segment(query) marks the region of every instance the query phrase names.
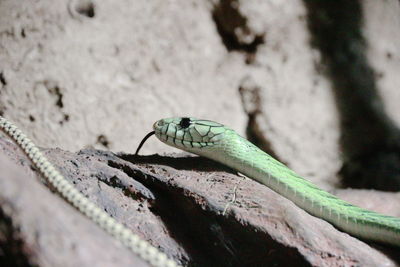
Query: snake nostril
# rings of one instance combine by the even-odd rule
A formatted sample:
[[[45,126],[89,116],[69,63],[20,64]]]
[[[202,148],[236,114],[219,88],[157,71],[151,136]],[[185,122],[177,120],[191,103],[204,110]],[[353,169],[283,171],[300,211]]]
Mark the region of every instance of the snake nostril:
[[[160,128],[159,121],[155,122],[153,125],[153,129],[155,130],[159,128]]]

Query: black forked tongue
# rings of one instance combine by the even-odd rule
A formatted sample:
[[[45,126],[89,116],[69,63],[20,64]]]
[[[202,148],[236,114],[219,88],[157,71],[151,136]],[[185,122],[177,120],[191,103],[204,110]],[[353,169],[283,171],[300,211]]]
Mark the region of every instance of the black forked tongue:
[[[153,132],[148,133],[143,139],[139,145],[135,153],[135,155],[138,155],[139,152],[142,147],[149,137],[150,137],[155,134],[155,131],[151,131]]]

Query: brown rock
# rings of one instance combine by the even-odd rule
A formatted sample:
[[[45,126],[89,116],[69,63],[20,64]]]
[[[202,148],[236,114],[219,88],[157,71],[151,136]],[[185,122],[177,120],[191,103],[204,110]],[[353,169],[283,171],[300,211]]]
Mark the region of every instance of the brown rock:
[[[40,182],[36,173],[29,169],[29,164],[20,151],[14,150],[13,144],[7,143],[4,139],[0,139],[0,146],[2,151],[0,155],[0,252],[0,266],[72,266],[149,266],[85,217],[57,195],[53,193]],[[5,148],[9,153],[13,153],[14,163],[4,153]]]
[[[368,244],[339,231],[328,223],[310,215],[268,188],[249,179],[237,175],[229,169],[206,159],[184,155],[151,156],[141,157],[89,149],[74,153],[66,152],[59,149],[49,149],[45,153],[64,175],[82,192],[111,215],[180,263],[201,266],[267,266],[274,264],[282,266],[394,266],[400,262],[398,257],[393,256],[398,249],[390,248],[375,244]],[[3,189],[0,193],[1,209],[10,223],[7,233],[18,234],[18,239],[2,239],[2,247],[14,249],[14,254],[9,254],[8,260],[15,260],[16,255],[23,255],[27,262],[46,263],[40,266],[93,266],[102,261],[105,266],[115,259],[113,266],[123,266],[136,258],[110,237],[36,180],[25,159],[12,144],[0,138],[1,149],[22,165],[30,177],[20,171],[12,179],[2,173],[0,182]],[[21,245],[16,247],[12,240],[17,240]]]

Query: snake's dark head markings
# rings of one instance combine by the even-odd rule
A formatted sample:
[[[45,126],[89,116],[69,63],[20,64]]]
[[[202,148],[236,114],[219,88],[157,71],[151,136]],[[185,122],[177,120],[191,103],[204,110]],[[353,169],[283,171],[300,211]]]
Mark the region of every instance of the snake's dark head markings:
[[[184,129],[189,127],[191,123],[191,122],[190,118],[186,117],[183,117],[180,122],[179,124],[183,129],[184,127]]]
[[[182,149],[189,152],[195,152],[200,150],[203,152],[211,151],[213,146],[223,140],[223,133],[229,131],[228,128],[221,124],[207,120],[200,120],[193,117],[175,117],[173,118],[168,118],[162,119],[154,123],[153,127],[156,137],[163,142],[174,147]]]

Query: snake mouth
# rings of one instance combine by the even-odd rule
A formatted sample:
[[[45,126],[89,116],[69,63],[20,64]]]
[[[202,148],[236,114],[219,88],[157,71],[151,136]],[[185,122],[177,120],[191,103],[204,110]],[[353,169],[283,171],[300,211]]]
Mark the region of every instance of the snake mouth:
[[[155,134],[158,139],[167,144],[172,146],[186,150],[187,150],[191,148],[201,148],[214,146],[215,142],[201,142],[190,140],[185,140],[187,139],[180,138],[175,135],[170,135],[166,133],[161,132],[163,131],[155,130]]]

